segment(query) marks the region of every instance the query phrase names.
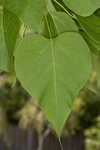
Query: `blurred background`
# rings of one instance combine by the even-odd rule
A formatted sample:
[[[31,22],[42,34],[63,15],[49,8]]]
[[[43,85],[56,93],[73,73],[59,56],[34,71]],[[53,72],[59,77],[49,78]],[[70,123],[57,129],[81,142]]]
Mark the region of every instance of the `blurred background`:
[[[89,80],[85,86],[80,92],[75,99],[75,103],[73,104],[73,108],[71,113],[67,121],[63,130],[62,135],[60,141],[57,137],[52,125],[48,122],[43,114],[29,94],[22,88],[21,84],[18,80],[14,86],[11,76],[8,74],[0,70],[0,150],[63,150],[100,150],[100,66],[100,57],[92,55],[93,69]]]

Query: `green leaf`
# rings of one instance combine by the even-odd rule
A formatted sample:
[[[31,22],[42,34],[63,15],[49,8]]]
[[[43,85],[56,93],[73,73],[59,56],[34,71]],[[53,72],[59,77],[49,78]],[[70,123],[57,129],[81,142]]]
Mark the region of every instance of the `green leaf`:
[[[0,69],[5,70],[3,71],[10,72],[12,75],[14,72],[14,60],[13,55],[14,57],[14,51],[15,47],[19,32],[20,26],[21,24],[19,20],[16,16],[16,15],[13,14],[6,10],[3,11],[5,12],[1,12],[0,15],[0,28],[1,26],[0,31]]]
[[[97,82],[99,89],[100,87],[100,54],[98,57],[94,57],[94,65],[95,63],[94,68],[97,74]],[[100,91],[99,94],[100,96]]]
[[[3,0],[4,2],[3,1],[3,6],[10,11],[14,13],[19,17],[20,17],[21,21],[22,19],[24,23],[31,26],[33,28],[37,30],[41,29],[40,28],[40,26],[41,20],[45,10],[46,3],[45,1],[47,0]]]
[[[93,14],[94,15],[88,16],[90,17],[85,17],[77,16],[79,22],[81,26],[81,27],[84,31],[89,37],[90,39],[95,41],[96,42],[100,43],[100,18]]]
[[[21,24],[21,23],[17,16],[10,12],[5,9],[4,8],[3,19],[3,25],[4,35],[4,39],[6,47],[6,48],[8,55],[8,69],[10,73],[14,73],[14,52],[16,45],[16,44],[18,37]]]
[[[0,14],[0,69],[6,71],[8,71],[8,54],[6,50],[4,39],[4,36],[2,30],[3,32],[3,25],[2,27],[3,21],[3,15],[1,11]]]
[[[51,12],[55,11],[55,8],[51,0],[45,1],[47,2],[46,5],[47,3],[47,8],[49,12]]]
[[[10,11],[14,13],[19,15],[23,13],[23,12],[27,6],[26,7],[27,3],[27,0],[16,0],[10,1],[12,0],[0,0],[0,5],[1,5]]]
[[[51,34],[52,39],[53,38],[62,33],[67,32],[77,32],[78,30],[78,28],[74,21],[73,21],[71,17],[70,17],[66,14],[63,12],[50,12],[52,13],[48,13],[47,16],[44,16],[44,22],[42,31],[44,36],[48,38],[50,38],[49,32],[48,30],[48,26],[49,26]]]
[[[54,23],[54,21],[51,15],[50,14],[49,12],[48,14],[43,17],[43,22],[42,31],[42,35],[46,37],[46,38],[50,38],[50,35],[48,30],[48,26],[49,26],[51,34],[52,39],[53,38],[57,36],[57,31],[56,27]]]
[[[83,32],[82,35],[86,41],[90,49],[94,54],[99,55],[100,55],[100,43],[97,42],[91,39]]]
[[[88,79],[91,71],[91,58],[88,46],[87,45],[82,38],[78,33],[71,32],[67,32],[62,34],[56,38],[52,39],[47,39],[40,35],[27,35],[22,41],[19,45],[16,50],[16,73],[18,78],[21,82],[23,86],[32,96],[37,102],[40,107],[43,111],[47,118],[53,125],[56,130],[58,136],[60,136],[63,127],[66,119],[71,111],[71,108],[76,95],[77,95],[80,90],[84,85]]]
[[[83,16],[88,16],[92,14],[93,14],[93,13],[96,9],[100,8],[100,0],[63,0],[66,5],[73,11],[77,14]]]

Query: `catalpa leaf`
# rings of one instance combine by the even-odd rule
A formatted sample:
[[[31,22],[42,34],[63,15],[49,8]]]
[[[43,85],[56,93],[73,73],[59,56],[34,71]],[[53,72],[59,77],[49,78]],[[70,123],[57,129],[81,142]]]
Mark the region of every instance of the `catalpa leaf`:
[[[77,14],[81,16],[90,16],[92,13],[93,15],[93,13],[96,9],[100,8],[100,0],[63,0],[63,1],[66,5],[68,7]],[[53,0],[56,1],[60,1],[58,0]]]
[[[47,39],[40,35],[28,35],[23,39],[19,45],[16,50],[16,73],[18,78],[21,82],[23,86],[32,96],[37,102],[40,107],[43,111],[47,118],[53,125],[55,129],[58,136],[60,136],[63,127],[66,120],[68,116],[71,111],[71,108],[76,95],[77,95],[80,90],[84,85],[88,79],[91,71],[91,58],[88,46],[87,45],[83,39],[80,34],[73,32],[66,32],[57,37],[53,39]]]
[[[25,24],[29,25],[36,30],[39,30],[40,29],[40,25],[42,18],[43,15],[45,10],[46,4],[46,0],[3,0],[2,4],[4,7],[5,8],[17,15]]]
[[[69,16],[63,12],[53,12],[49,13],[45,16],[44,16],[43,20],[44,18],[44,23],[42,29],[43,34],[45,37],[50,38],[50,36],[49,32],[51,32],[51,36],[52,38],[55,37],[60,34],[66,32],[76,32],[78,31],[78,27],[77,26],[70,16]],[[48,27],[49,25],[49,30],[51,31],[48,31]]]

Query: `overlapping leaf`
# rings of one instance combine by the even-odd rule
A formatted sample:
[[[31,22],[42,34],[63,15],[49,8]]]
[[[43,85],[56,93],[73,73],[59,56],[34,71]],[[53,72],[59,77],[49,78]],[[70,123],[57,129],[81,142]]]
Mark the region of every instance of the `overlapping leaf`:
[[[5,9],[3,10],[5,11],[1,12],[1,28],[0,43],[1,43],[0,50],[0,67],[1,69],[11,73],[14,73],[14,57],[13,59],[14,54],[14,50],[16,45],[16,41],[17,41],[20,28],[21,23],[17,17],[17,16],[10,12]]]
[[[42,17],[44,13],[46,5],[46,0],[2,0],[0,1],[3,6],[10,11],[14,13],[24,21],[25,24],[26,22],[26,24],[31,26],[32,27],[37,30],[39,30]]]
[[[98,9],[95,13],[96,16],[100,17],[100,9]]]
[[[100,43],[97,42],[91,39],[83,32],[82,35],[86,41],[90,49],[94,54],[99,55],[100,55]]]
[[[2,27],[3,23],[3,15],[1,11],[0,13],[0,69],[5,70],[3,71],[8,71],[8,54],[6,50],[4,39],[3,30],[3,25]]]
[[[10,12],[5,9],[4,8],[3,19],[3,26],[4,34],[4,38],[6,49],[8,53],[8,68],[9,72],[12,72],[13,74],[14,70],[14,57],[13,59],[14,55],[14,52],[16,44],[16,42],[18,38],[20,28],[21,24],[21,23],[17,16]]]
[[[88,16],[92,14],[93,14],[93,13],[96,9],[100,8],[100,0],[63,0],[66,5],[73,11],[79,15],[84,16]]]
[[[78,30],[78,28],[75,23],[72,19],[72,18],[68,16],[68,15],[63,12],[51,12],[53,13],[48,13],[47,16],[44,17],[44,22],[42,31],[44,36],[48,38],[50,38],[50,36],[49,32],[52,32],[51,33],[51,38],[55,37],[60,34],[64,32],[77,32]],[[48,25],[50,30],[51,31],[48,31]]]
[[[79,22],[82,28],[89,37],[91,39],[95,41],[96,42],[100,43],[100,18],[98,17],[94,14],[88,17],[85,17],[77,16]]]

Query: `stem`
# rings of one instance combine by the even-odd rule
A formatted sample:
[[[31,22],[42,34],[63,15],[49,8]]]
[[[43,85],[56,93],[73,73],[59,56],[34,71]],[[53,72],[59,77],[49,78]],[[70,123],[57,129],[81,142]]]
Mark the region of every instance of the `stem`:
[[[70,13],[69,12],[66,8],[63,8],[65,7],[58,2],[59,1],[53,0],[56,4],[60,6],[70,17],[74,18],[74,16]]]
[[[37,150],[43,150],[43,146],[44,140],[48,135],[50,133],[50,129],[48,127],[44,133],[40,132],[38,136],[38,146]]]

